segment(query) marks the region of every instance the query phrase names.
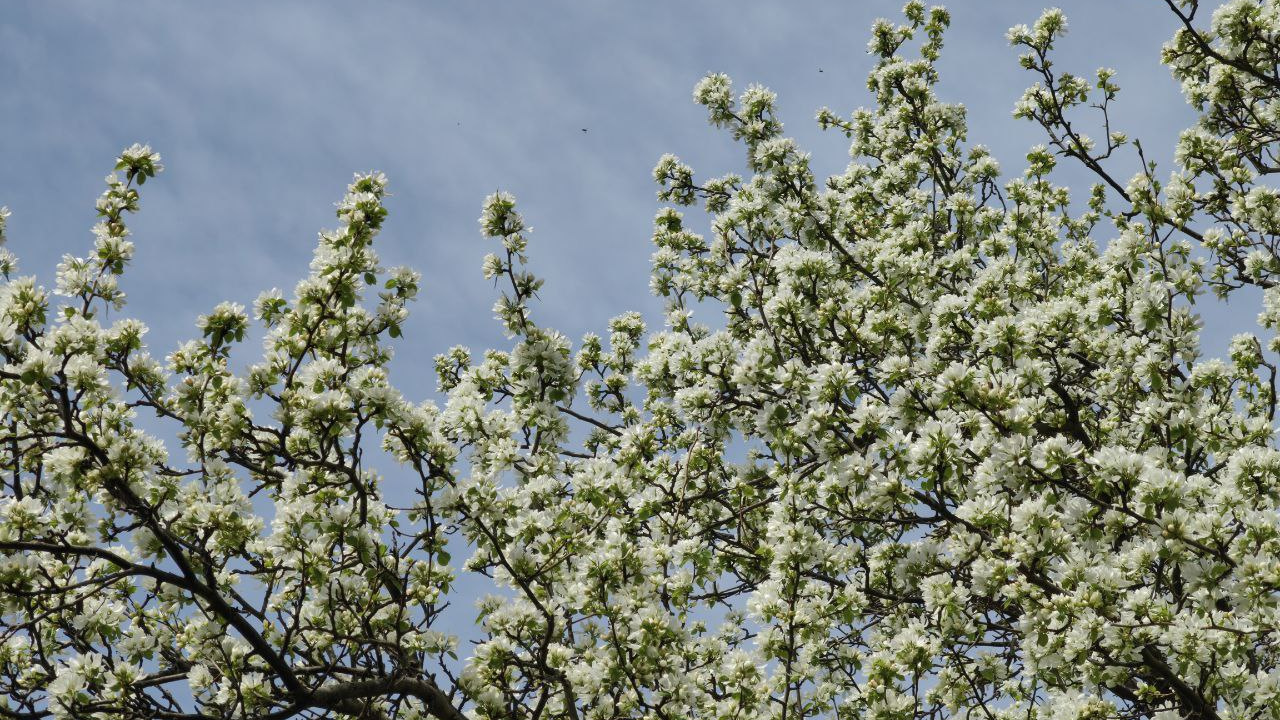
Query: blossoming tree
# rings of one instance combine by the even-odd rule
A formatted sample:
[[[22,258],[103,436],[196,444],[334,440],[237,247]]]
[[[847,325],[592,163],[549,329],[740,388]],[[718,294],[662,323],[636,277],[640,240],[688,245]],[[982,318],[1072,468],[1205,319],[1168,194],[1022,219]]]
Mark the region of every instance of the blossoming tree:
[[[1106,110],[1119,91],[1109,70],[1091,80],[1059,71],[1049,58],[1066,22],[1057,10],[1008,35],[1037,81],[1015,109],[1048,133],[1021,176],[1003,181],[989,152],[967,141],[963,107],[939,101],[933,90],[947,12],[912,1],[901,25],[878,21],[872,34],[874,108],[843,117],[823,109],[818,122],[851,138],[852,165],[820,183],[773,113],[773,94],[751,86],[735,100],[726,76],[709,75],[694,96],[746,149],[749,174],[700,180],[675,157],[663,157],[655,172],[664,200],[710,213],[710,235],[695,234],[675,208],[656,216],[653,289],[669,301],[665,329],[652,332],[632,313],[577,344],[535,321],[530,303],[542,282],[525,270],[527,229],[507,194],[489,197],[480,224],[502,246],[483,266],[505,289],[496,310],[514,345],[476,357],[460,347],[436,359],[443,405],[410,403],[388,383],[387,365],[419,283],[414,271],[381,267],[372,245],[385,216],[383,175],[358,176],[338,207],[339,229],[322,234],[309,275],[291,294],[263,293],[252,312],[267,332],[262,359],[238,374],[229,360],[251,324],[245,308],[223,303],[199,320],[202,336],[159,360],[146,353],[142,323],[103,312],[124,305],[119,279],[135,250],[124,221],[161,165],[149,147],[125,149],[101,199],[93,253],[63,260],[53,292],[18,274],[12,254],[0,253],[0,488],[0,718],[645,718],[1119,718],[1280,719],[1280,455],[1274,441],[1280,288],[1280,193],[1263,178],[1280,168],[1280,2],[1235,0],[1208,16],[1195,0],[1166,0],[1183,25],[1162,56],[1201,116],[1180,138],[1172,174],[1117,175],[1117,159],[1142,148],[1110,125]],[[1200,357],[1195,298],[1263,287],[1262,336],[1237,335],[1225,360]],[[493,579],[470,643],[442,620],[461,570]],[[1097,174],[1087,207],[1075,206],[1050,173],[1064,157]],[[397,460],[394,482],[417,493],[412,505],[395,507],[369,459],[382,450]],[[135,422],[139,412],[170,422],[187,453],[177,458]],[[1081,133],[1092,105],[1101,140]]]

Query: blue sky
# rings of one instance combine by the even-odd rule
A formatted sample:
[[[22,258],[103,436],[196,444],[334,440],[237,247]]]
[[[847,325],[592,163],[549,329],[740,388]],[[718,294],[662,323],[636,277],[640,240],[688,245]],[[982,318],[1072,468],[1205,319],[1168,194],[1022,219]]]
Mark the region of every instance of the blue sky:
[[[456,343],[485,348],[505,343],[490,310],[496,290],[479,275],[479,259],[492,248],[478,235],[476,220],[483,196],[499,188],[513,192],[532,226],[532,269],[547,279],[536,317],[576,338],[629,308],[658,319],[659,304],[648,294],[649,231],[658,204],[649,172],[662,152],[678,153],[703,177],[742,169],[742,149],[710,126],[690,98],[691,86],[708,71],[728,72],[740,88],[754,81],[776,90],[787,131],[813,152],[817,171],[840,172],[848,160],[843,135],[819,133],[811,118],[820,105],[846,112],[871,101],[865,89],[867,28],[876,16],[897,17],[901,2],[579,2],[181,3],[147,0],[126,3],[15,1],[0,18],[0,203],[11,207],[10,244],[27,272],[50,284],[58,257],[89,248],[94,202],[116,152],[133,141],[148,142],[163,155],[167,171],[144,188],[143,211],[132,223],[138,256],[124,280],[132,313],[151,326],[150,346],[158,356],[195,334],[194,318],[224,298],[248,304],[261,290],[277,286],[288,292],[305,273],[317,230],[334,225],[333,206],[354,171],[380,169],[391,177],[390,217],[379,245],[385,264],[408,264],[424,272],[424,291],[397,352],[396,380],[413,399],[432,394],[431,356]],[[1174,26],[1158,1],[1065,0],[1071,29],[1059,67],[1088,74],[1101,65],[1116,67],[1122,88],[1116,122],[1162,159],[1192,116],[1157,55]],[[992,146],[1008,174],[1019,172],[1026,149],[1040,139],[1034,126],[1010,119],[1011,105],[1030,80],[1003,38],[1010,24],[1034,21],[1042,5],[1024,0],[969,0],[951,5],[955,21],[941,62],[944,98],[969,106],[972,141]],[[1257,305],[1239,302],[1207,310],[1207,346],[1219,349],[1232,332],[1251,326]],[[1118,173],[1127,177],[1137,166],[1124,157]]]

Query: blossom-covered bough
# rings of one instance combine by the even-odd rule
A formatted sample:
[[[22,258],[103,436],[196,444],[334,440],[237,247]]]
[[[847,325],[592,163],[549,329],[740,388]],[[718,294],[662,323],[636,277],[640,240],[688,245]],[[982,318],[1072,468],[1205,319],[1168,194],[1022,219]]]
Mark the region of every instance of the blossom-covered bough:
[[[933,90],[947,12],[909,2],[903,23],[874,25],[873,108],[844,117],[823,109],[818,122],[851,138],[851,165],[820,185],[773,113],[773,94],[753,86],[735,100],[726,76],[710,75],[694,95],[746,147],[749,175],[703,180],[670,155],[655,170],[665,200],[711,213],[710,235],[697,235],[674,208],[656,219],[653,289],[669,301],[665,330],[652,332],[632,313],[578,344],[535,322],[530,303],[542,282],[526,270],[527,229],[508,194],[489,197],[480,224],[503,245],[483,269],[507,289],[495,309],[514,346],[475,357],[460,347],[436,359],[444,403],[411,404],[388,383],[387,364],[419,282],[412,270],[381,268],[371,244],[385,217],[382,175],[357,176],[293,298],[269,291],[253,307],[267,334],[262,360],[238,375],[228,361],[251,323],[244,308],[223,303],[199,321],[203,336],[159,361],[146,354],[140,322],[105,316],[124,301],[117,281],[134,251],[123,220],[161,165],[148,147],[125,150],[101,200],[93,254],[63,260],[54,294],[17,273],[13,255],[0,252],[0,405],[0,718],[655,718],[1152,718],[1280,719],[1280,453],[1274,444],[1276,327],[1280,325],[1280,194],[1264,178],[1280,167],[1280,4],[1237,0],[1209,14],[1192,0],[1167,0],[1184,24],[1163,54],[1201,118],[1178,142],[1175,171],[1164,180],[1106,114],[1119,89],[1106,69],[1091,80],[1060,72],[1049,58],[1066,22],[1057,10],[1009,34],[1038,80],[1015,109],[1048,133],[1021,176],[1004,182],[990,153],[967,141],[963,107],[938,101]],[[1225,360],[1200,357],[1195,297],[1263,287],[1262,335],[1237,335]],[[481,601],[477,643],[461,643],[442,619],[460,570],[492,577],[496,594]],[[1099,177],[1085,209],[1050,179],[1060,157],[1080,162]],[[383,451],[397,459],[395,484],[417,490],[412,507],[393,507],[370,458]],[[137,414],[157,415],[179,431],[185,459],[137,426]],[[1095,143],[1079,129],[1098,120],[1105,138]]]

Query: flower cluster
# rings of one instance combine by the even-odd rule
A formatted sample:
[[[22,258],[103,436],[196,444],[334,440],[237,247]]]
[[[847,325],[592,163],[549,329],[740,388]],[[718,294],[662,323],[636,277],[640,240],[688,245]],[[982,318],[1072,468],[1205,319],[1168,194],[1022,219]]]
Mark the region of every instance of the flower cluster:
[[[529,228],[506,192],[485,200],[480,231],[502,245],[482,266],[502,290],[495,311],[512,347],[475,354],[460,346],[434,359],[443,404],[409,402],[390,382],[389,362],[421,280],[413,270],[382,267],[373,245],[385,219],[386,177],[356,175],[294,292],[265,291],[251,308],[223,302],[198,319],[199,337],[153,359],[136,319],[104,325],[101,309],[123,304],[119,281],[134,251],[124,217],[140,208],[139,187],[163,168],[147,146],[125,149],[101,199],[92,255],[64,258],[52,294],[0,255],[0,717],[309,717],[485,719],[754,718],[1280,720],[1280,451],[1275,442],[1280,196],[1259,178],[1277,169],[1280,6],[1271,0],[1232,0],[1201,27],[1195,0],[1168,3],[1182,26],[1163,54],[1201,118],[1180,137],[1175,169],[1165,181],[1107,114],[1120,89],[1110,69],[1087,79],[1058,70],[1051,57],[1068,24],[1056,9],[1007,35],[1036,79],[1014,111],[1046,132],[1021,174],[1004,180],[988,149],[969,143],[964,108],[937,98],[938,63],[950,14],[911,0],[900,24],[881,20],[872,29],[871,109],[818,113],[819,124],[849,137],[852,164],[820,183],[799,145],[783,136],[772,92],[710,74],[693,92],[712,122],[746,145],[746,173],[705,179],[670,154],[653,171],[666,207],[655,216],[652,289],[667,301],[662,330],[627,312],[576,344],[534,318],[541,280],[528,269]],[[1261,332],[1237,335],[1223,359],[1201,357],[1197,298],[1262,287]],[[488,586],[466,656],[448,611],[463,572]],[[1079,162],[1099,178],[1083,207],[1053,177],[1061,161]],[[252,315],[265,331],[261,359],[236,372]],[[171,424],[185,455],[142,429],[139,410]],[[1099,111],[1103,141],[1079,131],[1087,108]],[[1126,180],[1114,170],[1133,146],[1140,169]],[[701,204],[711,218],[702,229],[688,216]],[[397,462],[384,479],[374,454]]]

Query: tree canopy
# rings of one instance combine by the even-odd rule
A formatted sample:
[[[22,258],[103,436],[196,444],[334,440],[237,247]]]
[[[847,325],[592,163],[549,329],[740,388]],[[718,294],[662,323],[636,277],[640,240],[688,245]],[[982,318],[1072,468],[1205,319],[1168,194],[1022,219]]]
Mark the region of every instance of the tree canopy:
[[[845,116],[822,109],[817,122],[851,141],[846,171],[820,181],[775,114],[773,93],[753,85],[736,97],[727,76],[706,76],[693,96],[746,149],[746,173],[703,179],[672,155],[654,169],[666,207],[654,219],[652,289],[668,302],[662,330],[628,313],[575,343],[534,318],[540,280],[527,270],[529,231],[509,194],[488,197],[479,225],[499,245],[482,269],[504,289],[495,309],[512,346],[475,355],[460,346],[435,359],[442,402],[412,402],[391,385],[387,368],[420,280],[412,269],[382,267],[373,246],[386,217],[384,175],[357,175],[294,292],[266,291],[251,310],[266,335],[260,361],[244,361],[250,310],[224,302],[199,319],[200,336],[159,359],[147,353],[142,322],[125,316],[120,279],[135,251],[125,221],[163,166],[149,146],[123,150],[99,202],[92,253],[64,258],[50,292],[0,249],[0,718],[215,718],[752,719],[756,718],[1280,720],[1280,455],[1275,440],[1277,327],[1280,322],[1280,193],[1265,177],[1280,170],[1280,2],[1235,0],[1211,11],[1194,0],[1165,0],[1182,26],[1161,52],[1199,118],[1179,137],[1172,171],[1159,170],[1107,114],[1121,91],[1110,69],[1087,77],[1058,69],[1051,57],[1067,21],[1057,9],[1007,34],[1034,80],[1014,111],[1045,131],[1021,175],[1006,178],[987,149],[970,141],[963,108],[934,94],[948,11],[911,0],[899,22],[877,21],[871,33],[870,107]],[[1259,333],[1237,334],[1225,359],[1202,358],[1196,298],[1262,288]],[[463,573],[490,578],[474,629],[460,629],[450,614]],[[1057,163],[1081,163],[1097,183],[1076,199],[1053,178]],[[140,417],[176,436],[185,453],[174,455]],[[710,217],[706,234],[684,215],[700,205]],[[374,469],[379,452],[395,459],[394,471]]]

